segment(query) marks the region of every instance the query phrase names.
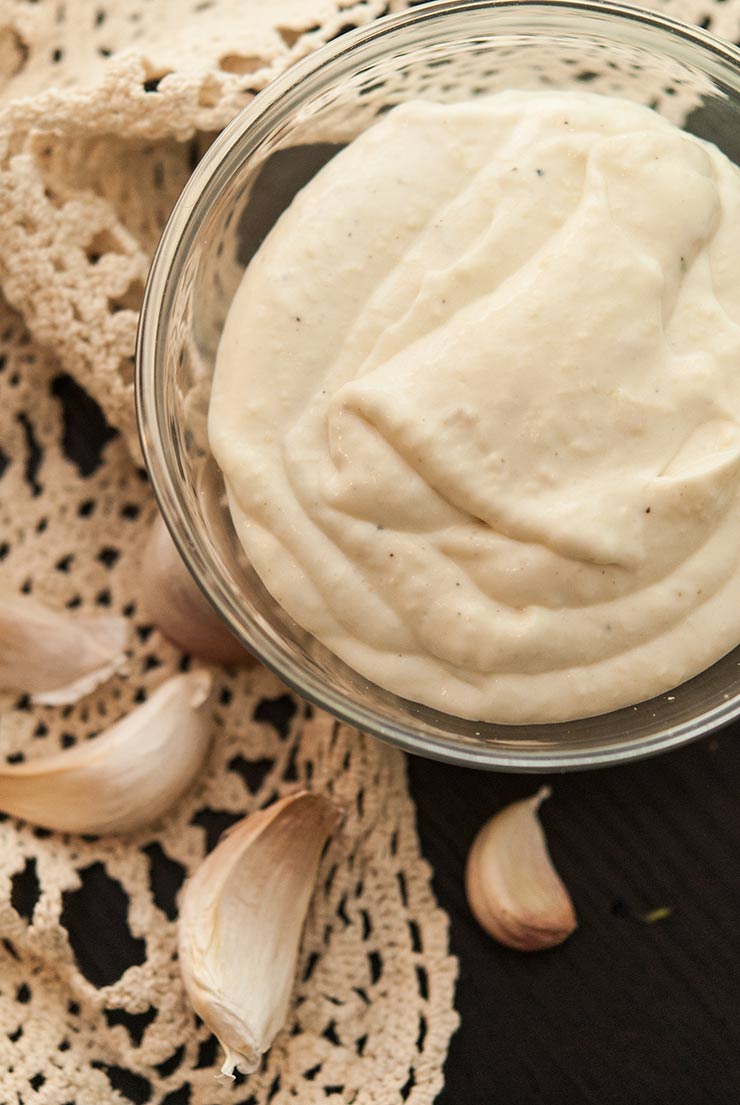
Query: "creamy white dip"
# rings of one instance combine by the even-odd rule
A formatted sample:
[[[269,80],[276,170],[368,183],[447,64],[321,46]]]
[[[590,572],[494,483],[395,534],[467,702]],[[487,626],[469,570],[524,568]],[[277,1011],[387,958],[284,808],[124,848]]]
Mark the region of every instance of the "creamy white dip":
[[[210,410],[210,440],[226,481],[234,524],[247,555],[270,592],[292,617],[362,675],[401,696],[468,718],[513,723],[558,721],[604,712],[662,693],[709,666],[740,640],[740,172],[717,148],[685,134],[645,107],[590,93],[510,92],[453,107],[417,102],[396,108],[334,158],[292,202],[249,265],[231,307],[219,349]]]

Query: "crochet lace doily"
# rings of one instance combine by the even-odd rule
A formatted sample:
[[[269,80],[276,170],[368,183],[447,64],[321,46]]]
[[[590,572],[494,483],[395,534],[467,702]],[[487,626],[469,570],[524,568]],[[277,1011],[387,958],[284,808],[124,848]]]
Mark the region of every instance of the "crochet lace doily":
[[[448,953],[447,920],[432,898],[429,870],[420,854],[402,756],[307,708],[259,666],[232,674],[215,670],[213,748],[202,780],[163,820],[129,839],[65,838],[3,818],[0,822],[0,1098],[3,1105],[101,1105],[131,1102],[177,1105],[353,1102],[361,1105],[430,1104],[441,1085],[443,1060],[457,1019],[452,1006],[456,965]],[[73,708],[31,708],[23,698],[1,719],[0,755],[31,758],[94,736],[187,662],[149,623],[136,589],[146,535],[155,509],[146,482],[125,444],[133,440],[132,357],[138,307],[149,258],[170,209],[209,138],[272,77],[316,45],[403,4],[348,0],[0,0],[0,580],[58,607],[120,611],[131,621],[131,654],[122,673]],[[230,1090],[215,1084],[219,1048],[185,1001],[175,956],[177,895],[184,879],[230,823],[301,783],[334,795],[348,813],[342,832],[328,847],[307,924],[290,1018],[260,1071]],[[666,0],[663,9],[733,40],[740,36],[740,0]],[[109,437],[101,456],[84,448],[86,432],[96,441]],[[106,434],[93,395],[119,434]]]
[[[448,954],[447,918],[433,900],[428,866],[421,857],[402,755],[347,728],[289,695],[273,676],[257,665],[232,674],[214,668],[213,748],[201,781],[163,820],[132,837],[89,839],[60,836],[3,818],[0,829],[0,1097],[2,1105],[101,1105],[126,1101],[184,1105],[283,1102],[431,1103],[441,1085],[444,1056],[457,1020],[452,1008],[456,964]],[[150,626],[137,596],[143,551],[154,508],[149,490],[120,436],[107,442],[99,468],[85,477],[98,458],[75,449],[76,463],[65,456],[65,444],[94,418],[55,359],[41,352],[15,314],[3,303],[0,312],[2,406],[0,410],[0,571],[3,582],[61,608],[121,612],[131,621],[131,655],[122,673],[72,708],[31,708],[23,698],[2,719],[0,751],[7,759],[32,758],[92,737],[189,661]],[[216,1085],[219,1048],[184,999],[176,958],[176,902],[180,884],[230,823],[302,784],[333,796],[347,814],[324,859],[306,929],[290,1018],[260,1070],[235,1090]]]
[[[213,703],[213,748],[202,780],[163,820],[131,838],[69,839],[5,819],[0,824],[0,1097],[3,1105],[104,1105],[129,1101],[182,1105],[284,1102],[431,1103],[440,1087],[448,1042],[457,1022],[453,1007],[456,962],[448,955],[447,918],[433,900],[428,867],[421,857],[402,755],[313,712],[258,666],[231,675],[217,669]],[[2,720],[0,752],[11,759],[35,757],[96,735],[187,661],[151,627],[137,597],[142,554],[155,508],[148,489],[124,442],[132,427],[131,358],[137,307],[149,254],[202,145],[279,67],[342,29],[380,13],[379,3],[223,2],[113,4],[5,3],[1,8],[0,61],[6,72],[0,128],[0,390],[0,576],[3,582],[59,607],[122,612],[131,622],[131,652],[125,669],[101,690],[70,709],[30,708],[23,699]],[[301,784],[333,795],[347,813],[343,829],[327,850],[307,923],[290,1017],[260,1071],[231,1089],[216,1085],[220,1049],[185,1001],[176,959],[177,895],[183,881],[230,823]],[[96,457],[78,446],[99,415],[67,373],[101,402],[112,425],[123,431]],[[72,461],[64,450],[72,437],[78,442]]]

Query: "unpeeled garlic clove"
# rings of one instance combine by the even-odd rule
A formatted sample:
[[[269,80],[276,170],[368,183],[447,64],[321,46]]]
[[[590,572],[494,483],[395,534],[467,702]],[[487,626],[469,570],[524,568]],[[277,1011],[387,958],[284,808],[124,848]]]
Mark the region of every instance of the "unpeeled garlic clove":
[[[203,670],[169,678],[143,703],[101,735],[55,755],[28,762],[0,767],[0,810],[46,828],[62,832],[100,834],[129,832],[155,820],[175,802],[193,781],[204,760],[209,744],[207,714],[202,708],[210,692],[211,676]]]
[[[466,869],[466,891],[472,912],[483,928],[503,945],[520,950],[531,951],[550,948],[564,941],[576,929],[577,923],[571,899],[552,863],[537,812],[543,800],[550,796],[550,787],[543,787],[533,797],[511,804],[488,821],[476,836],[468,857]]]
[[[303,925],[325,842],[339,821],[339,811],[328,798],[303,791],[285,798],[235,824],[224,836],[186,885],[182,898],[179,931],[179,955],[183,982],[194,1009],[220,1041],[226,1053],[221,1080],[231,1080],[235,1068],[246,1073],[256,1068],[286,1019]]]
[[[30,694],[35,702],[50,705],[62,705],[75,702],[111,676],[124,663],[128,629],[127,619],[112,615],[80,616],[54,610],[29,597],[1,588],[0,593],[0,692],[8,694]]]
[[[184,564],[162,518],[158,515],[152,526],[144,554],[142,583],[144,604],[151,619],[168,639],[184,651],[216,664],[250,664],[254,659],[241,645],[217,615],[203,595]]]

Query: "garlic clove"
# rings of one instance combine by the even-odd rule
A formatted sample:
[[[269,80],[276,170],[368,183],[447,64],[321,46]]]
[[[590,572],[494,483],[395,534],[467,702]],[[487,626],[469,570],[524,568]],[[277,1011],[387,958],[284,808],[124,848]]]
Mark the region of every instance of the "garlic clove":
[[[143,602],[153,622],[170,641],[183,650],[210,662],[229,665],[253,663],[253,658],[231,633],[203,595],[183,562],[162,518],[159,514],[153,524],[144,553],[143,592]]]
[[[563,942],[578,926],[571,899],[552,863],[537,811],[543,800],[550,796],[550,787],[543,787],[533,797],[511,804],[488,821],[477,835],[469,854],[466,869],[466,890],[471,910],[482,927],[498,941],[509,947],[525,951],[543,950]]]
[[[45,828],[62,832],[100,834],[129,832],[155,820],[169,808],[192,783],[205,758],[209,746],[208,719],[203,706],[210,692],[211,676],[203,670],[169,678],[142,704],[99,736],[60,753],[29,762],[0,767],[0,810]]]
[[[285,798],[237,823],[227,832],[186,885],[182,896],[179,932],[180,965],[184,984],[193,1008],[220,1041],[226,1052],[221,1081],[232,1080],[234,1068],[246,1073],[255,1070],[287,1017],[301,935],[324,844],[340,819],[338,810],[328,798],[303,791]]]
[[[54,610],[27,596],[2,588],[0,592],[0,692],[8,694],[29,693],[35,702],[51,705],[62,705],[75,702],[111,676],[124,663],[128,629],[127,619],[116,616],[77,616]]]

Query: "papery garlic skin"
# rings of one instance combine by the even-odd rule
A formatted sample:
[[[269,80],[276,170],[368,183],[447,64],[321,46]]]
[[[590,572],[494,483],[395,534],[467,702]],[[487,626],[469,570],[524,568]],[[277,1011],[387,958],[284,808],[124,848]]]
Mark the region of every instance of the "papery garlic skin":
[[[153,622],[169,640],[183,650],[209,662],[228,665],[243,665],[253,663],[254,659],[233,635],[211,607],[185,566],[161,516],[158,515],[152,526],[143,557],[143,603]]]
[[[224,836],[186,885],[182,896],[179,929],[180,966],[184,984],[193,1008],[220,1041],[226,1052],[222,1077],[231,1080],[235,1068],[245,1073],[255,1070],[287,1017],[301,935],[325,841],[339,822],[339,811],[328,798],[303,791],[285,798],[235,824]]]
[[[0,694],[29,694],[35,702],[50,705],[62,705],[74,703],[110,677],[125,662],[128,627],[127,619],[113,615],[76,615],[52,609],[30,597],[0,587]]]
[[[571,899],[553,865],[537,812],[543,800],[550,796],[550,787],[543,787],[532,797],[509,805],[488,821],[478,833],[470,850],[466,867],[466,890],[471,910],[482,927],[499,942],[509,947],[525,951],[543,950],[561,943],[576,929],[577,923]]]
[[[51,830],[70,833],[117,834],[133,831],[157,819],[185,792],[199,772],[209,748],[209,717],[203,707],[210,692],[211,676],[207,671],[197,671],[167,679],[146,701],[98,737],[48,757],[0,768],[0,810]]]

